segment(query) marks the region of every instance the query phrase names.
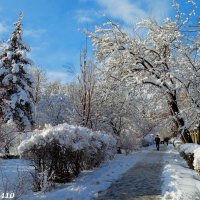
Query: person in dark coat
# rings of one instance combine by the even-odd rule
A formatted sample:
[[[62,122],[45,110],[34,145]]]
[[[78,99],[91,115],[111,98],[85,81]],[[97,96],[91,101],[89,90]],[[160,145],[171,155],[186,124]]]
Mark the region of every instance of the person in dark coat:
[[[155,140],[157,150],[159,151],[159,149],[160,139],[158,135],[156,135]]]
[[[164,139],[164,143],[165,141],[168,146],[169,139],[170,138],[166,137]]]

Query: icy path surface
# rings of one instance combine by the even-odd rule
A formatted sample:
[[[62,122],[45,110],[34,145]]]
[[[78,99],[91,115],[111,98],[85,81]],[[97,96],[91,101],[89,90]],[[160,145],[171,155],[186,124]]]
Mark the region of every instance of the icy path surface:
[[[154,200],[161,199],[162,191],[162,172],[164,164],[163,159],[165,152],[165,148],[166,147],[162,146],[160,151],[152,150],[145,155],[140,155],[144,158],[134,166],[127,172],[118,180],[113,183],[106,191],[99,193],[97,200],[107,200],[105,199],[114,200]]]

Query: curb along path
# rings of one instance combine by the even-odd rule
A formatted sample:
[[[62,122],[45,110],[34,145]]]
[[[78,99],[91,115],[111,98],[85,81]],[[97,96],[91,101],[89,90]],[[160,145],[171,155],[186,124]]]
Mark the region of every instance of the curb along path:
[[[159,200],[161,196],[162,192],[161,188],[162,184],[161,180],[163,167],[163,161],[162,163],[164,152],[164,146],[163,148],[162,146],[160,151],[153,150],[146,154],[146,156],[132,168],[125,173],[120,179],[112,183],[110,187],[105,191],[99,193],[97,198],[94,199],[98,200]]]

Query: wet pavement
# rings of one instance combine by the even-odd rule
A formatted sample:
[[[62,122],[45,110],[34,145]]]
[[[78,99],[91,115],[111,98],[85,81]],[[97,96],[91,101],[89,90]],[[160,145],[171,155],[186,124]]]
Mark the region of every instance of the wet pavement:
[[[112,183],[110,187],[105,191],[99,193],[97,198],[94,199],[99,200],[157,200],[161,199],[162,190],[161,189],[162,184],[161,180],[163,167],[164,165],[163,161],[163,157],[165,153],[165,147],[162,147],[160,151],[155,150],[151,150],[149,153],[145,154],[144,159],[143,159],[135,165],[128,171],[124,174],[122,176],[120,179]]]

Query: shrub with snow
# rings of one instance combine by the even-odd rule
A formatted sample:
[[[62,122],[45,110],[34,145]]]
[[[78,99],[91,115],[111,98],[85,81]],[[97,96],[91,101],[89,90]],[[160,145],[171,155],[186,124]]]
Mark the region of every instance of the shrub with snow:
[[[32,159],[35,167],[34,182],[34,190],[38,191],[45,187],[44,182],[61,183],[67,182],[78,175],[81,170],[88,169],[98,166],[102,162],[107,159],[111,158],[114,154],[116,150],[116,139],[111,135],[101,132],[93,132],[89,129],[77,126],[70,125],[66,124],[61,124],[55,127],[49,126],[42,131],[36,130],[30,137],[26,139],[20,144],[19,149],[22,155],[26,155],[30,159]]]
[[[198,144],[191,143],[188,143],[180,145],[180,150],[178,151],[183,152],[185,153],[188,154],[191,153],[189,154],[194,154],[194,150],[200,147],[199,146]]]
[[[188,143],[180,145],[179,151],[181,156],[187,161],[188,165],[191,169],[194,169],[194,151],[200,147],[200,145],[192,143]]]
[[[194,160],[193,164],[194,168],[198,173],[200,176],[200,145],[198,145],[199,147],[194,150]]]
[[[148,146],[154,144],[155,139],[155,135],[153,134],[149,134],[145,136],[142,141],[142,146]]]
[[[176,138],[175,138],[171,140],[173,144],[173,145],[179,152],[180,145],[182,145],[183,144],[181,140],[182,139]]]
[[[136,137],[134,135],[133,131],[129,130],[130,129],[125,129],[125,130],[121,132],[119,139],[118,143],[119,141],[119,144],[118,145],[122,151],[125,150],[126,154],[129,153],[135,149],[137,149],[139,145],[138,143],[140,143],[136,141]]]

